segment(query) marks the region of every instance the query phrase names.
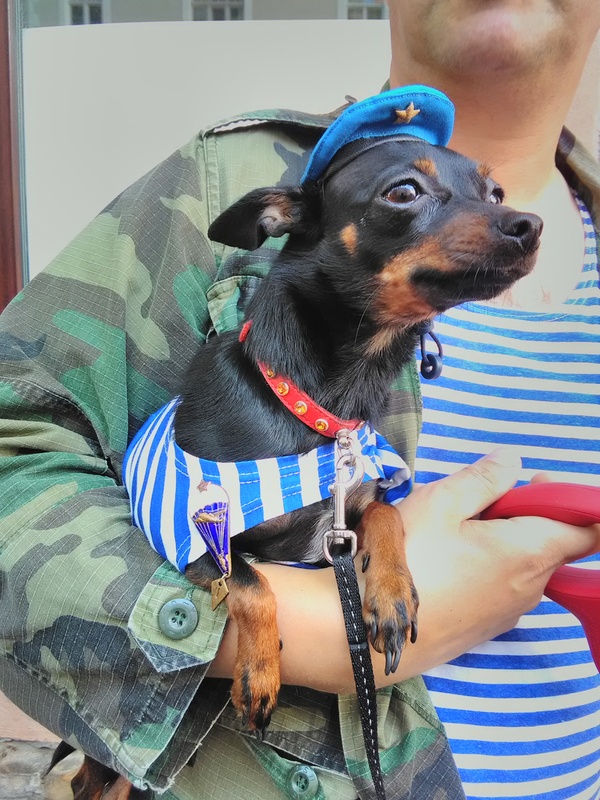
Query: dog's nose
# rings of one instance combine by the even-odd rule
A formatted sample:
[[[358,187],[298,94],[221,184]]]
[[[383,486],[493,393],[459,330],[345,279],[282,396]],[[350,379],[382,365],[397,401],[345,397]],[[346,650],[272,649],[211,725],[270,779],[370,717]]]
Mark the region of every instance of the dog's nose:
[[[522,248],[526,252],[537,245],[543,226],[543,222],[541,218],[535,214],[511,212],[502,217],[499,222],[498,226],[503,235],[513,238],[519,241]]]

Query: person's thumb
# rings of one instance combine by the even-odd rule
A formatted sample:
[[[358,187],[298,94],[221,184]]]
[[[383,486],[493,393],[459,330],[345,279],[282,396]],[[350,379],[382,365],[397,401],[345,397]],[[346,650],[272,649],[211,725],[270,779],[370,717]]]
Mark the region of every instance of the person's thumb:
[[[440,509],[446,518],[452,518],[456,521],[462,521],[475,516],[513,487],[518,478],[521,467],[521,459],[512,448],[502,447],[496,449],[474,463],[439,481],[439,486],[446,498],[445,509]]]

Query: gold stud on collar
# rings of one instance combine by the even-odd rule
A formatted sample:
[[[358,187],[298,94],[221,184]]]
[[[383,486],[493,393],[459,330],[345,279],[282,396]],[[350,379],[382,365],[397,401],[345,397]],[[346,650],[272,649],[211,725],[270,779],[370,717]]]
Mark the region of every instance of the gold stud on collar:
[[[320,432],[324,432],[328,430],[329,426],[329,423],[324,419],[320,418],[315,421],[315,428]]]
[[[290,389],[289,384],[284,381],[280,381],[282,382],[278,383],[276,388],[279,395],[284,396],[288,394]]]
[[[420,113],[420,109],[415,109],[413,101],[411,101],[406,108],[407,109],[402,110],[396,109],[395,113],[397,117],[396,123],[406,124],[410,123],[412,119]]]
[[[295,413],[301,416],[307,413],[308,408],[307,404],[303,401],[300,400],[295,403],[294,408]]]

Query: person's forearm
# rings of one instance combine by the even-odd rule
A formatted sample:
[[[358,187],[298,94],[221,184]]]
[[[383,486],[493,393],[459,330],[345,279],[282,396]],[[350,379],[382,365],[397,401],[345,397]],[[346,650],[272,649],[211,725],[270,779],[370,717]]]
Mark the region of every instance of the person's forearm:
[[[553,570],[565,561],[572,560],[600,548],[600,525],[585,530],[538,518],[523,518],[485,522],[469,519],[510,488],[517,474],[515,466],[490,464],[487,460],[437,484],[418,488],[401,506],[406,531],[408,560],[420,597],[418,642],[406,645],[397,672],[385,677],[385,656],[371,650],[376,681],[379,687],[417,675],[451,659],[513,627],[519,616],[536,605]],[[281,658],[282,682],[341,694],[355,691],[341,610],[333,569],[310,571],[273,564],[254,564],[267,576],[277,598],[279,624],[283,646]],[[229,623],[221,646],[209,674],[226,678],[232,674],[237,636],[234,623]],[[357,560],[358,583],[364,583],[359,556]]]
[[[281,653],[282,683],[307,686],[317,690],[340,694],[353,693],[355,689],[344,624],[333,569],[324,569],[317,572],[270,564],[254,564],[265,575],[277,597],[279,626],[283,645]],[[420,674],[430,668],[451,659],[500,631],[482,621],[480,610],[466,598],[448,598],[446,608],[440,611],[437,597],[421,592],[421,604],[419,610],[419,634],[416,644],[406,644],[397,672],[389,676],[385,676],[385,656],[371,649],[376,684],[380,687]],[[227,677],[232,675],[237,643],[237,633],[234,621],[230,621],[218,654],[209,671],[209,675]],[[365,577],[356,569],[362,589]],[[508,621],[505,628],[512,627]]]

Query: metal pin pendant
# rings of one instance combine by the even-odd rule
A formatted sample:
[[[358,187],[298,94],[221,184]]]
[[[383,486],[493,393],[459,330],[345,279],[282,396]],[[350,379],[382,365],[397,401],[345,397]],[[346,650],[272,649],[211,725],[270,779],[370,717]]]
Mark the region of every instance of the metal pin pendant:
[[[226,597],[230,593],[227,585],[226,579],[223,575],[221,578],[212,581],[211,588],[212,608],[213,612]]]

